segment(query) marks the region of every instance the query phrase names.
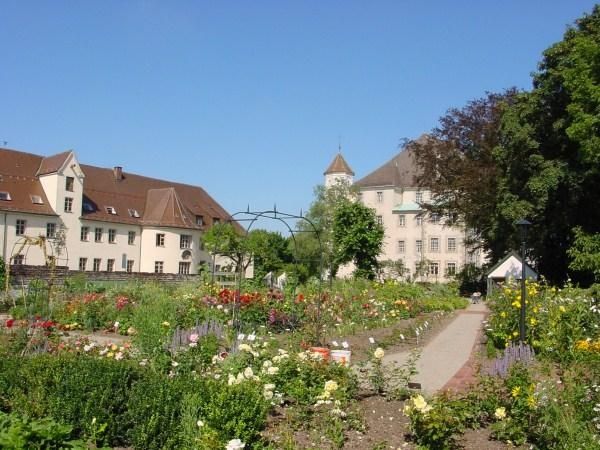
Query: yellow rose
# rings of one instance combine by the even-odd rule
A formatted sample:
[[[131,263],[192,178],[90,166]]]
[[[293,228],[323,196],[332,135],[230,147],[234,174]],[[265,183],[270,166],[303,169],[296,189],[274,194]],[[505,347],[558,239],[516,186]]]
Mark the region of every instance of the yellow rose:
[[[497,408],[494,414],[497,419],[501,420],[505,418],[506,416],[506,410],[504,407],[500,407],[498,408]]]

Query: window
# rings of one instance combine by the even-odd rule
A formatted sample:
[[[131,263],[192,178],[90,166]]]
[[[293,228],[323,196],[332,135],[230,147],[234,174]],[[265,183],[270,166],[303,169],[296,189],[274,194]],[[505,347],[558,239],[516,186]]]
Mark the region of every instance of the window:
[[[96,272],[100,271],[101,259],[99,258],[94,258],[93,261],[93,271]]]
[[[114,207],[110,206],[106,206],[106,210],[108,214],[116,215],[117,213],[116,209]]]
[[[376,194],[377,198],[377,202],[380,203],[384,202],[383,201],[383,192],[381,191],[377,191]]]
[[[422,240],[416,240],[415,244],[416,252],[417,253],[419,254],[422,253]]]
[[[204,219],[202,215],[196,215],[196,225],[201,226],[205,225],[204,224]]]
[[[447,241],[447,251],[450,252],[456,252],[456,238],[448,238]]]
[[[116,242],[116,238],[117,230],[115,229],[109,229],[108,232],[108,242],[112,244],[113,244]]]
[[[423,222],[423,220],[422,215],[417,215],[416,218],[417,226],[422,226]]]
[[[155,261],[154,272],[157,273],[163,273],[164,267],[164,262],[162,261]]]
[[[430,217],[431,223],[435,224],[439,224],[440,222],[440,215],[437,213],[432,213]]]
[[[456,263],[454,262],[448,262],[446,266],[446,272],[447,276],[454,276],[456,273]]]
[[[135,209],[128,209],[128,212],[131,217],[138,218],[140,217],[139,212]]]
[[[439,274],[439,263],[437,262],[430,262],[429,267],[429,274],[434,276],[438,276]]]
[[[405,227],[406,225],[406,216],[404,215],[399,215],[398,218],[398,226],[401,227]]]
[[[0,200],[7,201],[11,201],[12,199],[10,193],[5,191],[0,191]]]
[[[107,272],[112,272],[114,271],[115,259],[107,259],[107,266],[106,268]]]
[[[64,212],[72,212],[73,204],[73,198],[69,197],[65,197],[64,204]]]
[[[430,251],[433,252],[439,252],[439,238],[432,237],[431,239],[430,237]]]
[[[415,199],[416,203],[420,203],[419,204],[423,202],[423,193],[421,191],[417,191],[415,194]]]
[[[41,196],[37,195],[30,195],[31,200],[33,204],[44,204],[44,203]]]
[[[87,258],[79,258],[79,270],[81,271],[85,271],[86,269],[87,262]]]
[[[128,273],[132,273],[133,272],[134,264],[134,260],[127,260],[126,265],[126,270]]]
[[[13,264],[16,265],[23,265],[24,263],[24,255],[20,254],[13,256]]]
[[[25,234],[26,224],[26,220],[22,219],[17,219],[16,222],[15,230],[15,234],[18,236],[20,236]]]
[[[191,245],[192,236],[188,235],[181,235],[180,238],[180,248],[183,249],[188,249],[192,246]]]
[[[95,228],[95,242],[99,243],[102,242],[103,228]]]
[[[95,210],[95,208],[93,204],[88,200],[84,198],[83,203],[83,210],[86,212],[94,212]]]
[[[56,237],[56,224],[54,223],[47,223],[46,228],[46,237],[51,239]]]
[[[403,240],[399,240],[397,243],[398,253],[405,253],[405,241]]]
[[[82,226],[81,229],[80,237],[81,241],[88,241],[89,239],[89,227],[87,226]]]
[[[213,220],[213,224],[219,224],[220,222],[220,218],[214,217]]]
[[[128,234],[128,244],[130,245],[134,245],[135,241],[136,233],[135,231],[129,231]]]
[[[179,274],[189,274],[190,272],[191,263],[189,262],[179,262]]]
[[[376,218],[378,226],[379,225],[383,225],[383,217],[381,215],[377,215]]]
[[[69,192],[73,192],[74,190],[74,177],[66,176],[65,190]]]
[[[165,243],[165,235],[161,233],[157,233],[156,236],[156,246],[159,247],[164,247]]]

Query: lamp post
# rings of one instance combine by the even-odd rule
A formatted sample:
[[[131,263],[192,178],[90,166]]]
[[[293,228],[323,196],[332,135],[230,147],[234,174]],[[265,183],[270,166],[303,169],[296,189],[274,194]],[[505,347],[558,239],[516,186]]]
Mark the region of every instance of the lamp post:
[[[531,223],[523,218],[516,222],[516,224],[520,230],[521,244],[521,262],[522,266],[521,281],[521,296],[520,319],[519,323],[520,327],[519,334],[519,340],[522,345],[525,341],[526,331],[526,263],[525,259],[526,245],[527,230]]]

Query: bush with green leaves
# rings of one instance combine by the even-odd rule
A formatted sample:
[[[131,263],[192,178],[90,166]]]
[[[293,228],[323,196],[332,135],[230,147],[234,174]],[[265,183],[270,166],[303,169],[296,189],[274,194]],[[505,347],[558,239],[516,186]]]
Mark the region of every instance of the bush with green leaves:
[[[7,450],[53,450],[64,449],[81,450],[89,448],[82,440],[72,439],[72,427],[68,425],[63,425],[49,418],[35,419],[31,419],[27,417],[22,417],[15,414],[7,414],[0,412],[0,448]]]
[[[0,362],[0,397],[3,401],[5,409],[36,418],[47,417],[72,426],[75,433],[82,436],[91,434],[95,424],[106,424],[104,438],[109,444],[119,445],[127,442],[127,433],[132,424],[124,419],[131,387],[141,376],[138,368],[129,362],[67,355],[56,356],[48,355],[27,357],[5,357]]]

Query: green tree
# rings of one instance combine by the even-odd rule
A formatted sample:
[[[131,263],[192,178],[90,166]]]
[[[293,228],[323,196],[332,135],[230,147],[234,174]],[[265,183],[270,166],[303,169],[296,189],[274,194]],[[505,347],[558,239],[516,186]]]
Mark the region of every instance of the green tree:
[[[595,281],[600,281],[600,233],[591,234],[587,234],[578,226],[574,231],[574,244],[568,249],[568,254],[571,260],[569,266],[572,270],[592,273]]]
[[[538,270],[553,282],[562,282],[567,276],[569,265],[568,250],[573,246],[575,237],[574,231],[578,226],[586,235],[600,232],[600,198],[597,194],[597,188],[600,184],[600,80],[600,7],[596,6],[590,14],[583,17],[567,30],[562,40],[545,51],[537,73],[533,77],[533,90],[518,96],[517,102],[505,111],[502,122],[502,145],[496,155],[501,176],[498,186],[498,212],[502,220],[509,221],[526,216],[533,224],[528,240],[532,257],[537,263]]]
[[[527,239],[529,254],[539,272],[554,283],[564,282],[569,272],[569,257],[580,259],[571,268],[594,270],[581,264],[581,250],[595,248],[588,246],[569,252],[577,238],[576,227],[581,229],[580,237],[600,233],[600,198],[596,193],[600,177],[600,7],[596,6],[590,14],[583,17],[567,30],[562,40],[546,50],[533,79],[533,89],[529,92],[516,93],[513,89],[501,94],[490,94],[485,98],[469,103],[465,108],[452,110],[440,120],[440,127],[432,131],[432,139],[422,145],[415,144],[416,158],[422,170],[421,183],[434,191],[434,200],[429,207],[461,220],[481,238],[493,261],[499,260],[509,249],[519,249],[519,238],[515,220],[526,218],[533,223]],[[585,274],[570,274],[574,280],[585,281]]]
[[[215,255],[221,255],[229,257],[234,265],[236,272],[245,271],[252,262],[254,266],[254,275],[256,279],[260,279],[269,272],[281,272],[285,266],[293,261],[293,257],[289,250],[287,241],[280,233],[259,229],[253,230],[248,233],[243,232],[230,223],[221,223],[214,225],[205,232],[202,239],[205,247],[208,252]]]
[[[356,265],[355,276],[374,280],[378,266],[377,257],[382,251],[384,232],[383,226],[377,223],[374,210],[369,208],[358,202],[346,202],[339,205],[335,210],[332,232],[333,242],[333,253],[332,276],[335,276],[340,265],[351,262]]]
[[[279,233],[269,231],[262,229],[257,229],[249,232],[247,238],[246,247],[252,254],[254,258],[254,275],[256,279],[261,279],[269,272],[279,273],[285,270],[286,265],[293,263],[294,258],[288,244],[288,240]]]
[[[470,101],[462,108],[451,108],[439,121],[439,126],[433,129],[429,135],[408,144],[420,169],[417,179],[418,185],[432,191],[432,202],[424,205],[426,209],[446,217],[452,223],[458,222],[465,225],[471,231],[467,244],[476,245],[480,243],[491,253],[494,260],[504,256],[510,246],[509,236],[512,231],[512,223],[509,223],[508,237],[504,228],[499,234],[499,218],[495,213],[497,206],[497,195],[500,171],[494,156],[501,142],[500,130],[503,113],[508,106],[515,102],[517,93],[515,89],[510,89],[502,93],[487,93],[485,97]]]
[[[210,254],[227,256],[232,261],[236,272],[244,272],[248,267],[252,261],[252,253],[244,232],[238,229],[232,223],[217,223],[212,226],[203,234],[202,239],[205,248]]]
[[[350,204],[358,198],[358,188],[342,180],[338,180],[334,185],[327,187],[321,185],[317,186],[314,191],[315,198],[305,216],[314,226],[318,230],[319,236],[314,233],[313,225],[301,219],[296,226],[302,231],[296,235],[296,242],[299,262],[304,265],[304,269],[309,276],[319,276],[321,270],[326,269],[331,276],[334,263],[333,227],[335,212],[340,206]],[[322,257],[323,261],[323,268],[319,265]]]

